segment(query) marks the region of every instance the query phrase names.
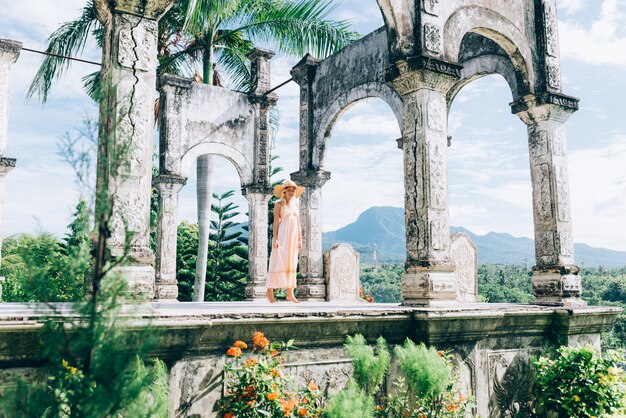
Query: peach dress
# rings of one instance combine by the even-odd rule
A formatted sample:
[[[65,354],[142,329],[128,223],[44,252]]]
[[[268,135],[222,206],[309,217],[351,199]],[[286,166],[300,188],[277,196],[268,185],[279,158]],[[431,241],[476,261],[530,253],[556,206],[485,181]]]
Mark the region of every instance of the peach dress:
[[[299,203],[298,199],[293,197],[288,205],[282,205],[278,229],[278,236],[274,238],[278,244],[278,248],[272,246],[269,264],[268,276],[265,285],[266,289],[284,288],[288,289],[296,287],[296,274],[298,258],[299,214]]]

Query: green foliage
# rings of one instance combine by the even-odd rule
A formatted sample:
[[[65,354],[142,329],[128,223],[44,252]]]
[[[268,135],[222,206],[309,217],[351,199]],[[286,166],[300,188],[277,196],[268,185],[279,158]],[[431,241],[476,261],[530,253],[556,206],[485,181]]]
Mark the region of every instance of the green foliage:
[[[445,392],[452,380],[452,372],[442,352],[438,351],[432,347],[426,347],[422,342],[418,345],[407,339],[403,346],[396,346],[394,351],[398,359],[398,364],[401,370],[406,377],[409,389],[414,391],[418,398],[436,398]]]
[[[184,221],[178,226],[177,233],[177,252],[176,265],[178,288],[179,291],[178,300],[183,301],[191,301],[192,299],[196,265],[198,244],[199,240],[198,235],[198,225]]]
[[[247,240],[243,235],[243,229],[240,224],[231,220],[240,214],[235,204],[230,201],[235,191],[229,191],[221,195],[213,194],[213,199],[217,202],[211,205],[211,209],[216,218],[210,221],[209,245],[205,289],[205,301],[235,301],[244,299],[248,273],[248,257]],[[177,260],[177,277],[179,289],[179,301],[190,301],[193,293],[193,286],[195,279],[195,265],[197,257],[198,235],[198,225],[184,222],[178,227]]]
[[[478,289],[481,300],[490,303],[532,303],[534,299],[531,293],[532,282],[531,279],[532,274],[527,267],[520,265],[503,265],[481,264],[478,268]]]
[[[3,287],[2,300],[14,302],[63,302],[78,301],[83,298],[85,288],[92,273],[92,263],[90,256],[92,245],[89,229],[89,214],[86,202],[82,200],[77,205],[73,220],[68,227],[69,233],[60,242],[54,235],[45,233],[38,236],[21,234],[10,237],[4,241],[2,266],[0,275],[7,277]]]
[[[536,369],[537,408],[540,415],[551,417],[595,417],[608,416],[617,412],[619,408],[625,406],[626,398],[626,377],[619,365],[623,360],[623,354],[615,351],[609,351],[602,357],[590,346],[578,348],[564,347],[558,349],[556,358],[541,357],[534,362]]]
[[[367,395],[374,395],[379,389],[383,381],[389,367],[390,361],[390,354],[385,340],[381,337],[377,338],[376,350],[376,354],[373,348],[369,346],[362,335],[358,334],[353,337],[348,336],[345,348],[349,355],[352,361],[353,371],[353,377],[360,388],[362,388]]]
[[[154,332],[147,327],[128,331],[127,316],[121,314],[121,294],[127,294],[123,281],[110,277],[102,281],[99,294],[86,303],[77,306],[77,311],[70,316],[54,314],[46,322],[41,332],[46,377],[45,381],[18,381],[16,387],[8,391],[3,398],[3,407],[11,417],[32,417],[97,418],[106,416],[167,417],[167,371],[163,363],[156,361],[150,366],[146,366],[145,355]]]
[[[293,348],[293,340],[286,343],[271,342],[260,332],[255,332],[253,336],[252,349],[248,351],[248,344],[242,341],[236,341],[233,346],[228,349],[227,355],[233,358],[224,366],[224,375],[227,389],[226,396],[219,401],[220,410],[224,413],[224,418],[241,418],[303,416],[314,418],[321,417],[322,409],[321,393],[317,385],[312,381],[303,387],[298,387],[290,376],[285,376],[283,364],[285,360],[284,352]]]
[[[329,418],[374,418],[374,403],[373,398],[365,393],[353,379],[350,379],[344,388],[339,392],[330,398],[325,410],[325,416]]]
[[[404,266],[399,263],[385,263],[378,267],[377,271],[373,271],[371,267],[362,268],[360,278],[363,289],[363,293],[372,296],[377,303],[402,303],[401,286],[401,278],[404,271]]]

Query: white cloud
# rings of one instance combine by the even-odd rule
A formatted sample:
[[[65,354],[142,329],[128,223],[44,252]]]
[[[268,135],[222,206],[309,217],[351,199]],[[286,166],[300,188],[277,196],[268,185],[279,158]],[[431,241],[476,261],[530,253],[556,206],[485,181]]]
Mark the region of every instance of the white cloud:
[[[566,12],[566,14],[574,14],[585,9],[585,0],[559,0],[558,4],[559,10],[562,10]]]
[[[621,136],[600,148],[575,150],[569,154],[569,166],[573,224],[575,241],[597,246],[603,246],[620,250],[626,250],[626,223],[624,219],[626,212],[626,170],[624,169],[626,160],[626,136]]]
[[[624,23],[626,19],[626,6],[622,0],[604,0],[601,7],[600,15],[589,25],[583,25],[579,20],[560,20],[559,25],[561,48],[561,54],[564,59],[570,59],[596,65],[608,64],[613,65],[626,66],[626,54],[622,53],[626,50],[626,34],[624,30]]]

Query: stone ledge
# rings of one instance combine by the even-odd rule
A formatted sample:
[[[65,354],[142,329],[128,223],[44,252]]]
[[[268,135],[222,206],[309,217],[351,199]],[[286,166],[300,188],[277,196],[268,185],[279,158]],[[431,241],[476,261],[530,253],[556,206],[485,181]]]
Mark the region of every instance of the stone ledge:
[[[531,305],[487,304],[469,304],[445,308],[423,308],[405,307],[393,304],[352,305],[325,303],[303,303],[296,305],[285,303],[271,306],[267,303],[246,302],[224,303],[153,303],[141,305],[129,325],[129,331],[150,323],[159,333],[159,340],[152,354],[172,362],[185,356],[221,352],[236,339],[248,340],[253,331],[262,330],[273,340],[295,339],[296,346],[307,348],[341,346],[346,336],[361,332],[370,342],[382,335],[391,344],[401,343],[407,337],[430,344],[445,346],[487,339],[531,337],[552,339],[569,335],[597,333],[604,331],[621,311],[617,308],[606,307],[582,307],[574,309],[553,308]],[[40,350],[36,333],[41,327],[46,311],[35,304],[0,304],[0,367],[38,365]],[[71,304],[57,304],[63,315],[71,315],[73,311]],[[131,309],[124,313],[131,316]]]

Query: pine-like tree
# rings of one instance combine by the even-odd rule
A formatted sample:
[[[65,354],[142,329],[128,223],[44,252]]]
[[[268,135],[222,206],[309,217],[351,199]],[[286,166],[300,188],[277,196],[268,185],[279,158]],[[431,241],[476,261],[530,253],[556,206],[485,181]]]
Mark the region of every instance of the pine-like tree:
[[[248,275],[248,259],[247,238],[243,237],[243,232],[240,225],[231,219],[239,215],[238,206],[229,200],[235,192],[231,190],[221,195],[213,194],[216,203],[211,206],[211,211],[217,215],[217,219],[211,221],[211,228],[205,294],[205,300],[212,301],[243,300],[245,296],[245,287]]]

